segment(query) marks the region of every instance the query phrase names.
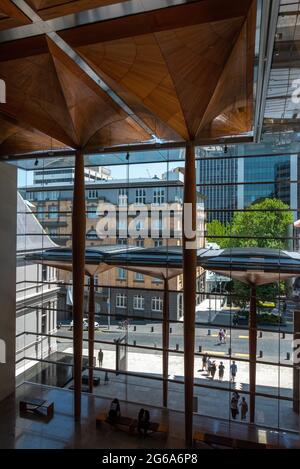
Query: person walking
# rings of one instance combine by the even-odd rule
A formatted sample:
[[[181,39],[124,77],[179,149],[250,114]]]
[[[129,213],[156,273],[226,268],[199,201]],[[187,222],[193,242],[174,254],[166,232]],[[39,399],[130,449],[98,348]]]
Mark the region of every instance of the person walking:
[[[208,376],[212,375],[211,374],[212,361],[211,361],[210,357],[208,357],[207,362],[207,368]]]
[[[215,376],[215,375],[217,367],[216,368],[216,363],[214,360],[211,366],[211,377],[213,381]]]
[[[241,403],[240,402],[241,412],[241,420],[246,420],[246,418],[248,410],[248,405],[245,399],[245,397],[243,397]]]
[[[224,375],[225,367],[223,363],[224,362],[220,362],[219,366],[218,367],[219,377],[219,381],[223,381]]]
[[[202,358],[202,371],[206,371],[207,367],[207,363],[208,359],[207,353],[205,353]]]
[[[238,409],[238,402],[235,396],[233,395],[231,399],[231,414],[233,419],[235,420],[239,412]]]
[[[226,344],[226,338],[227,334],[226,329],[223,329],[222,334],[222,340],[223,344]]]
[[[237,373],[237,366],[235,362],[234,360],[230,366],[231,381],[234,382],[235,382],[236,377]]]
[[[218,335],[219,339],[219,343],[221,346],[223,339],[223,331],[224,330],[220,329]]]
[[[98,357],[99,367],[102,367],[103,361],[103,352],[101,348],[98,353]]]

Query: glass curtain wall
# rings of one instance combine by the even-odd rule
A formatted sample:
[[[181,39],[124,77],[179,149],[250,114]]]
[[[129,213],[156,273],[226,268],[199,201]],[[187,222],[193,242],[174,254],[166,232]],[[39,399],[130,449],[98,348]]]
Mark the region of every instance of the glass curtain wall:
[[[72,276],[70,272],[28,262],[23,257],[30,252],[44,250],[52,246],[71,247],[71,221],[74,175],[74,158],[24,161],[19,177],[17,293],[17,357],[16,370],[19,383],[26,381],[69,388],[73,386]],[[298,156],[261,151],[261,156],[246,146],[198,148],[196,159],[199,247],[270,247],[278,249],[298,250],[297,233],[292,224],[298,217],[297,177]],[[118,245],[127,251],[132,246],[156,249],[181,245],[181,225],[177,224],[182,212],[184,172],[184,149],[85,156],[86,208],[86,246]],[[123,265],[95,276],[96,326],[94,349],[94,373],[101,381],[93,390],[95,395],[107,396],[150,405],[162,406],[162,328],[164,294],[164,282],[145,273],[130,271]],[[249,403],[249,289],[231,278],[198,269],[197,277],[194,402],[194,410],[196,414],[231,420],[231,397],[234,390]],[[297,364],[293,362],[293,338],[299,327],[297,317],[299,287],[296,279],[282,282],[279,270],[277,283],[258,288],[258,323],[256,389],[256,423],[262,426],[298,431],[299,423],[297,411],[299,380]],[[169,281],[169,386],[168,407],[180,411],[184,410],[183,367],[183,310],[182,279],[181,275]],[[84,320],[83,356],[84,362],[83,383],[87,383],[88,325]],[[102,235],[107,226],[104,221],[109,209],[115,216],[115,230],[108,236]],[[216,372],[214,376],[202,365],[204,356],[215,362]],[[84,318],[88,317],[89,278],[86,277]],[[232,382],[230,374],[234,362],[237,367],[236,379]]]

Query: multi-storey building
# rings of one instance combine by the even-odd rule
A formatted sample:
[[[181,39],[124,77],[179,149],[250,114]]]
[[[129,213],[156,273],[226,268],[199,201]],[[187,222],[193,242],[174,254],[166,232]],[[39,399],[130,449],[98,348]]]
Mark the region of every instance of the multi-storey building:
[[[181,228],[183,185],[183,173],[181,168],[176,168],[160,177],[127,179],[104,179],[86,183],[86,246],[111,244],[134,245],[141,247],[177,246],[181,241]],[[144,275],[115,268],[96,277],[96,312],[104,314],[110,313],[112,317],[139,316],[159,319],[162,315],[163,291],[163,281]],[[21,190],[22,195],[34,205],[38,219],[57,244],[63,246],[71,246],[71,221],[73,186],[72,182],[60,183],[38,183],[34,176],[35,183]],[[170,295],[170,318],[177,319],[182,317],[182,295],[178,294],[182,289],[182,279],[178,277],[169,281]],[[115,233],[109,237],[99,238],[99,222],[104,219],[109,208],[115,210],[116,220]],[[200,236],[198,243],[200,248],[204,243],[204,207],[202,201],[199,197],[198,210],[198,232]],[[204,291],[204,273],[199,270],[198,291]],[[142,209],[145,217],[135,221],[137,215]],[[69,274],[60,273],[61,280],[68,280]],[[130,236],[131,228],[135,228],[135,236]],[[199,292],[198,302],[203,297]],[[61,319],[66,319],[68,315],[62,315]],[[165,237],[163,230],[168,229]]]
[[[57,311],[62,298],[58,281],[56,269],[31,262],[25,259],[26,255],[55,246],[22,197],[18,193],[17,236],[17,267],[16,272],[17,280],[16,303],[16,372],[18,376],[25,372],[27,377],[31,367],[36,364],[35,359],[43,359],[56,351],[56,339],[50,336],[46,338],[38,334],[50,334],[56,331],[57,323]]]
[[[203,196],[207,223],[216,219],[223,223],[229,222],[232,218],[233,212],[237,207],[237,200],[238,160],[231,155],[224,159],[224,149],[219,147],[214,150],[207,150],[202,149],[200,158],[197,162],[197,179],[198,189]]]

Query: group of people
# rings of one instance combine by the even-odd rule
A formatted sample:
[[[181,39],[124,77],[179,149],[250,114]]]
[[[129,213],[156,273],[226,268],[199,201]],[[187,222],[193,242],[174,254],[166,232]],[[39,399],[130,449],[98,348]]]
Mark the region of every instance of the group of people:
[[[239,413],[239,406],[241,410],[241,420],[245,420],[247,416],[248,409],[248,405],[244,396],[241,400],[240,402],[240,396],[237,391],[234,391],[231,400],[231,414],[233,419],[236,420],[237,417]]]
[[[150,414],[148,410],[143,408],[142,407],[139,411],[137,421],[137,428],[140,435],[144,435],[145,438],[146,436],[150,426]],[[120,402],[116,397],[111,403],[109,412],[108,413],[108,420],[112,423],[117,423],[121,416]]]
[[[223,362],[221,361],[218,366],[216,362],[217,361],[211,359],[207,354],[204,354],[202,358],[202,370],[200,371],[207,371],[209,377],[213,380],[215,379],[215,375],[217,370],[218,370],[218,377],[219,381],[223,381],[224,377],[225,370],[225,366]],[[237,366],[235,362],[236,361],[233,361],[230,366],[230,378],[232,382],[235,382],[236,377],[237,373]]]

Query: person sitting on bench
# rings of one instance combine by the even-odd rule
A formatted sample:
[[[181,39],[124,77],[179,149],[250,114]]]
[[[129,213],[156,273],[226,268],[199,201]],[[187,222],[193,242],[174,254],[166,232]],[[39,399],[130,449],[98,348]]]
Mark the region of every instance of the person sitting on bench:
[[[120,410],[120,405],[119,400],[115,398],[112,402],[110,408],[108,415],[108,420],[114,423],[115,422],[119,419],[121,415]]]
[[[149,411],[142,408],[141,408],[138,414],[138,430],[139,434],[142,434],[142,429],[144,432],[144,437],[145,437],[149,428],[150,422],[150,415]]]

